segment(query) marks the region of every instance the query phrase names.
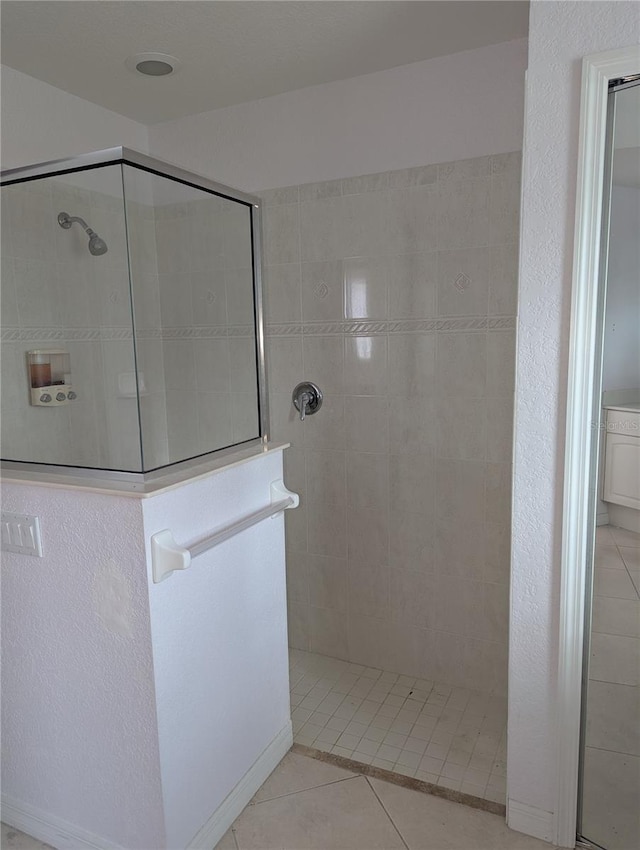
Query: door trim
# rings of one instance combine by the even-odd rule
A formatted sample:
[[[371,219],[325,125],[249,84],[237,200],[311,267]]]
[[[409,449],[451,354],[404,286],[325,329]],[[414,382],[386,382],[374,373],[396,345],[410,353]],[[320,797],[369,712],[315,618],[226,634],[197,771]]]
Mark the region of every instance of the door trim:
[[[599,274],[608,90],[610,80],[640,72],[640,47],[633,46],[588,56],[583,59],[574,245],[564,478],[558,673],[557,731],[558,750],[557,761],[558,780],[554,822],[554,841],[561,847],[575,847],[577,817],[585,599],[587,587],[587,568],[589,501],[591,497],[589,475],[592,440],[598,436],[598,431],[592,427],[592,417],[597,333]]]

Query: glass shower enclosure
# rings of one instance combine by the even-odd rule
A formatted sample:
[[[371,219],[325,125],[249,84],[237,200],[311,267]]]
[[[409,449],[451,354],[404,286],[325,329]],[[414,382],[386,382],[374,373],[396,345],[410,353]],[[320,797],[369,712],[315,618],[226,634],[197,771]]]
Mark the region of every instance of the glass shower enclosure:
[[[115,148],[75,158],[6,171],[2,175],[2,369],[1,442],[3,465],[10,468],[81,468],[126,474],[131,478],[240,446],[261,445],[268,437],[261,285],[260,205],[258,199],[126,148]]]

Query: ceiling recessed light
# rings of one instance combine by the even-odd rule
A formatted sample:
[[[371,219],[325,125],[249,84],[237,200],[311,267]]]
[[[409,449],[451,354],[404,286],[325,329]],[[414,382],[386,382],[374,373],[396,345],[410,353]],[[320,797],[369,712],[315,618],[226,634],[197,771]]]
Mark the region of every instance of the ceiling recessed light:
[[[180,68],[181,64],[180,60],[173,56],[167,54],[155,52],[145,52],[127,58],[125,65],[132,71],[148,76],[165,76],[174,73]]]

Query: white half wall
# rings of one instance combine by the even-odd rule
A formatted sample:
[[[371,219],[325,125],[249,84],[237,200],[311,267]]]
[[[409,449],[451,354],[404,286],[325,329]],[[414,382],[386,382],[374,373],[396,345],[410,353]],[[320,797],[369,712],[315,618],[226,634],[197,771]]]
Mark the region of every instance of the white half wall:
[[[558,734],[556,712],[559,607],[567,369],[582,56],[640,42],[640,9],[636,2],[532,2],[530,16],[528,85],[526,107],[516,395],[516,418],[510,647],[508,787],[511,826],[522,830],[533,818],[521,822],[511,816],[523,803],[540,823],[550,823],[556,805],[557,789],[556,749]]]
[[[3,482],[2,510],[39,516],[43,548],[42,559],[2,551],[2,792],[24,819],[19,822],[26,831],[61,848],[60,829],[70,837],[92,836],[99,844],[141,850],[165,847],[165,840],[153,666],[142,516],[139,500],[73,490]],[[43,823],[48,831],[38,832]]]
[[[123,145],[146,153],[148,146],[148,134],[146,126],[6,66],[1,66],[2,170],[51,160],[71,157],[92,151]]]
[[[165,818],[168,848],[185,848],[248,773],[260,755],[283,731],[282,757],[291,744],[285,577],[284,515],[270,518],[196,558],[187,571],[173,574],[158,584],[153,584],[149,540],[157,532],[169,528],[179,544],[188,544],[269,504],[271,482],[282,479],[282,451],[277,451],[143,501],[144,535],[147,546],[152,641],[157,699],[157,716]],[[249,788],[240,808],[247,804],[257,787]],[[217,837],[221,837],[240,810],[236,810]]]
[[[283,514],[264,520],[196,558],[189,568],[154,585],[149,536],[169,528],[179,544],[189,544],[270,504],[270,483],[282,480],[282,449],[275,449],[145,498],[34,484],[3,483],[3,510],[39,516],[44,556],[40,558],[2,552],[2,820],[62,850],[98,848],[102,850],[211,850],[292,745],[289,693]]]
[[[523,89],[527,55],[526,38],[294,91],[149,127],[150,153],[239,188],[253,191],[520,150],[522,142]]]

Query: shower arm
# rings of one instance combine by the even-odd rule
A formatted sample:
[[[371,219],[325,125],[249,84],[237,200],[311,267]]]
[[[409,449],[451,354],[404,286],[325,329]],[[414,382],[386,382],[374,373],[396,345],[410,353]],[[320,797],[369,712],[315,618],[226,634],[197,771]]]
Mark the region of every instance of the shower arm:
[[[64,229],[70,229],[73,223],[78,223],[82,226],[86,233],[90,236],[94,234],[94,232],[81,217],[75,216],[71,216],[65,212],[60,212],[57,219],[60,226]]]

